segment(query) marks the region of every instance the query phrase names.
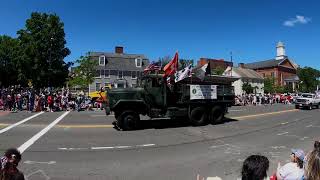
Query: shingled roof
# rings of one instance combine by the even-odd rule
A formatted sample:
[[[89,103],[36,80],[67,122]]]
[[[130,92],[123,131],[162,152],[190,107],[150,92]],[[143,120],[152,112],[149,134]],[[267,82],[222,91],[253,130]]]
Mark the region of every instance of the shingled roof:
[[[257,79],[263,79],[263,78],[260,74],[255,71],[251,69],[244,68],[238,67],[234,67],[232,68],[233,72],[234,72],[240,76],[240,78],[244,78]]]
[[[114,70],[133,71],[142,71],[149,65],[149,61],[148,58],[141,54],[122,54],[114,53],[96,52],[90,52],[89,55],[93,60],[99,60],[97,59],[101,56],[105,56],[105,66],[98,66],[98,69],[107,69]],[[136,67],[135,60],[137,58],[141,58],[142,60],[142,67]]]
[[[279,65],[279,63],[280,63],[286,59],[277,60],[275,59],[271,59],[269,60],[268,60],[256,62],[245,64],[244,65],[245,68],[254,69],[266,68],[271,67],[275,67]]]

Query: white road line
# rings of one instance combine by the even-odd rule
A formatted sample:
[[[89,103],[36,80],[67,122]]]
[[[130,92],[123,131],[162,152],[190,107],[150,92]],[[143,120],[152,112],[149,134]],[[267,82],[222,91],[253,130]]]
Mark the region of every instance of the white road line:
[[[40,112],[38,113],[33,115],[20,121],[5,128],[0,130],[0,134],[1,134],[17,126],[30,120],[44,113],[45,112]]]
[[[33,144],[42,136],[46,133],[53,127],[57,124],[69,113],[71,112],[69,111],[68,111],[64,113],[51,123],[46,127],[39,132],[23,144],[17,149],[22,153]]]
[[[140,145],[137,145],[137,147],[146,147],[155,146],[155,144],[144,144]]]
[[[115,146],[115,148],[120,149],[125,148],[129,148],[133,146]]]
[[[284,125],[290,123],[288,122],[282,122],[281,125]]]
[[[280,136],[280,135],[284,135],[289,133],[288,132],[284,132],[282,133],[276,134]]]
[[[116,147],[91,147],[92,150],[96,150],[109,149],[114,149]]]

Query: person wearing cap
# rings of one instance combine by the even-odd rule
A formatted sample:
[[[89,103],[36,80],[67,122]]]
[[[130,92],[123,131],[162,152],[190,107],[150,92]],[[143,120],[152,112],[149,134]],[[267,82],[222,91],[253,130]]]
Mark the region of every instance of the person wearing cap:
[[[277,180],[299,180],[303,179],[304,174],[304,170],[303,167],[305,155],[303,150],[299,149],[293,149],[291,150],[290,161],[292,161],[288,163],[283,166],[280,165],[280,162],[279,162],[276,175],[277,175]]]

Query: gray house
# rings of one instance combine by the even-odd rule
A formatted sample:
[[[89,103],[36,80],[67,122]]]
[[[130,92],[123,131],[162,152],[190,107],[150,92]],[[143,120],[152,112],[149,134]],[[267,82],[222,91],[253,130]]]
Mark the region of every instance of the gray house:
[[[90,52],[89,55],[90,59],[95,60],[100,62],[96,69],[96,77],[94,83],[89,86],[89,93],[95,91],[100,90],[100,88],[106,86],[110,85],[114,88],[122,88],[133,87],[137,84],[137,80],[142,74],[144,69],[149,65],[149,61],[144,55],[140,54],[125,54],[123,51],[123,47],[115,47],[115,53],[97,52]]]

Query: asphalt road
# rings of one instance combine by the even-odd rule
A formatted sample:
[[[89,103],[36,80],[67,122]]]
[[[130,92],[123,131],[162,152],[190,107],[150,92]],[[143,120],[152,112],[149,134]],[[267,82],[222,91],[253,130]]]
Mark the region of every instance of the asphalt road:
[[[28,180],[55,179],[71,180],[78,179],[137,179],[141,180],[150,179],[174,179],[195,180],[197,174],[206,177],[218,176],[224,179],[235,179],[240,176],[241,165],[246,157],[253,154],[263,154],[271,160],[269,174],[274,172],[279,161],[285,163],[289,158],[291,148],[301,148],[308,152],[312,147],[314,139],[319,139],[320,132],[319,109],[310,110],[295,110],[293,105],[275,105],[273,106],[258,106],[232,107],[227,117],[227,122],[223,124],[194,127],[180,121],[143,121],[141,129],[134,131],[117,131],[111,124],[114,119],[113,115],[106,118],[102,111],[88,112],[66,112],[44,113],[40,114],[23,112],[15,113],[0,113],[0,154],[10,147],[16,147],[23,151],[23,157],[20,167]]]

